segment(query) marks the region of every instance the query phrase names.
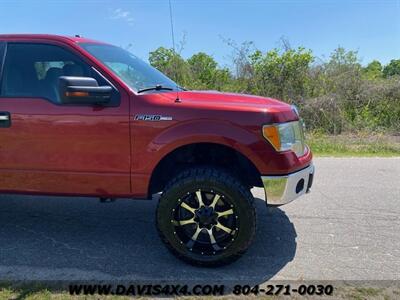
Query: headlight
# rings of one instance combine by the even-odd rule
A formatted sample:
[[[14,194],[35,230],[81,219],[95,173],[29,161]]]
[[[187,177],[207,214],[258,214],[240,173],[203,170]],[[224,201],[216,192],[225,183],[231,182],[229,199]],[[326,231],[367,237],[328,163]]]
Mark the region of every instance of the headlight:
[[[263,125],[263,135],[272,145],[279,152],[291,150],[296,153],[297,156],[301,156],[305,153],[305,149],[303,127],[301,120],[292,122],[270,125]]]

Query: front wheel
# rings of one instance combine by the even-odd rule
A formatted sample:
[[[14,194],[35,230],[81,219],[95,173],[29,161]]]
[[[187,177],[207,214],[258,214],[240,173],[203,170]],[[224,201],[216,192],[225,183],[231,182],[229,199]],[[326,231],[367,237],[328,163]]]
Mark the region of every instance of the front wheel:
[[[157,209],[157,227],[162,240],[173,254],[191,264],[205,266],[216,266],[228,264],[239,258],[249,247],[255,234],[256,226],[256,216],[253,201],[253,197],[248,188],[231,174],[223,170],[209,167],[187,169],[168,183],[160,199]]]

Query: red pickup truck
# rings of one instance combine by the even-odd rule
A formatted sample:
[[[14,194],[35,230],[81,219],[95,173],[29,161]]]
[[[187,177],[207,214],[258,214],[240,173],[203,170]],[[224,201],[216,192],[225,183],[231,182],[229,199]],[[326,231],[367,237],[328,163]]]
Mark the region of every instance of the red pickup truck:
[[[0,193],[84,196],[94,196],[104,200],[122,197],[151,200],[153,194],[161,193],[156,214],[157,226],[160,236],[172,253],[189,263],[205,266],[223,265],[232,262],[247,250],[255,234],[256,220],[251,187],[264,187],[266,203],[270,205],[281,205],[289,202],[310,190],[314,172],[311,150],[304,143],[303,124],[295,107],[270,98],[210,91],[194,91],[186,90],[158,71],[121,48],[84,38],[49,35],[0,35]]]

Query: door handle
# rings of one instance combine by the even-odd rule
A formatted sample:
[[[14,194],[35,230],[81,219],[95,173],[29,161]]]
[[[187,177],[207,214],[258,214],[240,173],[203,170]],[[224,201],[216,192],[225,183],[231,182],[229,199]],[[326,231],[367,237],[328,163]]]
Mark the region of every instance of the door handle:
[[[0,128],[9,128],[11,125],[11,116],[9,112],[0,112]]]

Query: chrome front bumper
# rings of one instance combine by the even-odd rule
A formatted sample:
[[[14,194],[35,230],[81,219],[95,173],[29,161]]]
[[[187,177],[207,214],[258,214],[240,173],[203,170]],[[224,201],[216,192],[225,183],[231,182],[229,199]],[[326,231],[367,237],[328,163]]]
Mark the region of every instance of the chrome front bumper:
[[[314,167],[312,163],[311,165],[306,168],[296,172],[287,175],[281,176],[261,176],[263,182],[265,194],[265,198],[268,205],[282,205],[290,202],[309,191],[311,187],[313,182],[314,172]]]

